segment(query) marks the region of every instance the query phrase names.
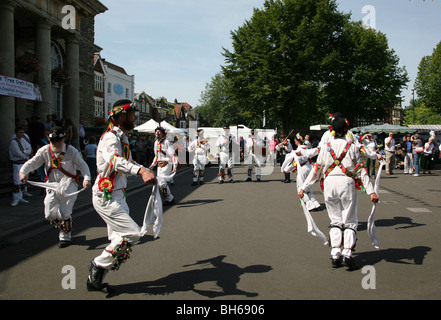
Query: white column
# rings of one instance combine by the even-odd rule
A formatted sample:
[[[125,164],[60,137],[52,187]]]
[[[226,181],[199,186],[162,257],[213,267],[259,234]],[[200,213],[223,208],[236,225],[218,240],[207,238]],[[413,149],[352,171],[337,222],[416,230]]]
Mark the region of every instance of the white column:
[[[0,5],[0,28],[1,32],[0,41],[0,75],[15,77],[15,64],[14,25],[14,6],[7,1],[6,2],[2,1]],[[0,139],[0,151],[1,149],[0,158],[1,167],[5,167],[6,164],[9,164],[9,157],[7,151],[9,147],[9,137],[14,133],[15,125],[15,98],[0,95],[0,116],[1,114],[0,133],[2,139]]]
[[[39,102],[37,108],[37,113],[42,120],[46,119],[46,115],[54,113],[55,110],[52,110],[51,105],[52,84],[51,83],[51,68],[52,70],[51,61],[51,24],[44,22],[40,22],[36,27],[36,57],[40,63],[40,68],[38,76],[38,83],[42,97],[42,102]]]
[[[67,85],[65,90],[66,96],[63,114],[63,117],[66,119],[70,118],[73,122],[76,127],[79,128],[80,111],[79,100],[79,43],[77,37],[74,35],[70,35],[66,42],[66,69],[70,74],[71,77],[68,85]]]

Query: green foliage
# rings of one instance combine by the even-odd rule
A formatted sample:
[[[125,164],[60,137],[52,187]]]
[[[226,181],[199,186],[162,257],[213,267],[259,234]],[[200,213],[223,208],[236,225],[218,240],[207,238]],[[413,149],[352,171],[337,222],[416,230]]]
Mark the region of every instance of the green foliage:
[[[286,131],[291,128],[301,129],[307,128],[312,124],[325,121],[329,112],[341,111],[354,123],[360,113],[368,120],[384,117],[392,106],[398,102],[400,91],[408,80],[405,70],[398,68],[398,57],[388,47],[386,35],[364,28],[360,23],[349,22],[350,15],[338,12],[336,2],[332,0],[266,0],[262,9],[255,9],[252,18],[232,33],[232,50],[222,50],[226,63],[222,68],[222,72],[229,84],[227,88],[230,101],[227,105],[235,107],[244,120],[261,119],[264,111],[268,121],[274,127],[281,127]]]
[[[404,114],[404,125],[415,124],[419,124],[423,125],[428,124],[441,124],[441,114],[427,107],[422,99],[416,99],[411,101],[411,105],[405,109]]]
[[[418,95],[429,109],[435,112],[441,112],[441,43],[440,41],[433,51],[432,55],[423,57],[419,65],[417,78],[415,84],[416,91]]]

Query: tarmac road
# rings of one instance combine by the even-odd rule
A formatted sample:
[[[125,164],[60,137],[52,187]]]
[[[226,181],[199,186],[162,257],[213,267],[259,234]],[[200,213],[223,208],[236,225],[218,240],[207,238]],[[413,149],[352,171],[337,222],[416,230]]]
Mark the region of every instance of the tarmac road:
[[[261,182],[245,182],[247,166],[236,166],[235,184],[218,184],[216,178],[217,170],[214,166],[207,169],[206,183],[201,186],[191,187],[191,170],[182,170],[176,177],[172,192],[176,198],[176,205],[165,208],[162,228],[158,238],[153,240],[151,230],[133,250],[130,258],[117,272],[110,272],[105,279],[114,287],[115,293],[111,296],[86,290],[87,268],[88,262],[102,251],[108,242],[105,224],[87,201],[90,197],[84,197],[74,215],[73,246],[60,250],[57,245],[57,232],[42,224],[1,240],[0,247],[0,300],[26,299],[31,300],[200,300],[326,300],[330,299],[381,300],[423,300],[440,299],[441,279],[441,258],[440,223],[441,203],[440,172],[435,170],[434,174],[417,177],[405,175],[399,170],[392,176],[382,175],[380,186],[380,202],[377,207],[376,231],[381,243],[379,250],[371,246],[366,230],[366,222],[372,206],[367,195],[359,193],[359,229],[355,256],[362,269],[348,272],[345,268],[333,269],[329,257],[330,249],[306,231],[306,221],[296,195],[296,185],[280,183],[282,177],[279,166]],[[129,192],[128,200],[133,218],[141,224],[151,188],[143,186]],[[327,235],[329,220],[325,210],[311,213],[321,231]],[[315,194],[320,203],[324,203],[321,191],[317,183],[314,187]]]

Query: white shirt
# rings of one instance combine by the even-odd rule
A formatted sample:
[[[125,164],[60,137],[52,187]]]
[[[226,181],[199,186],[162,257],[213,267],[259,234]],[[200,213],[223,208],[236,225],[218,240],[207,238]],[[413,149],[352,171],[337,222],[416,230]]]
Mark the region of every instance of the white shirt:
[[[99,176],[96,181],[99,182],[99,178],[112,176],[115,171],[117,172],[114,182],[114,190],[121,190],[127,187],[127,175],[136,175],[142,166],[133,161],[130,150],[128,137],[119,127],[113,127],[114,134],[110,130],[104,134],[99,142],[96,155],[97,159],[97,172]],[[95,183],[93,187],[93,194],[102,194],[98,187],[98,183]],[[124,151],[128,152],[128,159],[124,159]],[[126,148],[123,147],[125,143]]]
[[[196,155],[204,155],[206,152],[210,147],[208,143],[209,142],[204,143],[200,143],[201,139],[202,138],[198,137],[196,139],[192,141],[188,147],[188,151],[191,152],[195,152]]]
[[[54,157],[59,157],[64,152],[62,159],[60,157],[62,169],[75,177],[78,169],[84,178],[84,180],[91,180],[89,167],[83,159],[80,153],[77,149],[70,145],[66,149],[66,144],[63,144],[62,152],[54,153]],[[26,175],[44,165],[46,174],[51,166],[52,158],[50,148],[50,143],[40,148],[34,156],[22,166],[20,171]],[[60,182],[62,178],[66,176],[60,169],[51,169],[48,179],[48,182]]]
[[[393,138],[387,137],[385,140],[385,150],[391,152],[395,152],[395,140]],[[388,144],[389,140],[390,142],[388,146]]]
[[[28,160],[32,152],[32,148],[29,142],[23,137],[23,138],[18,141],[15,138],[10,141],[9,150],[9,157],[11,161],[15,161]]]
[[[232,144],[233,142],[237,143],[236,140],[235,136],[232,135],[226,136],[222,134],[222,135],[219,136],[216,142],[216,147],[218,147],[220,148],[220,152],[227,153],[228,155],[230,148],[230,140]]]

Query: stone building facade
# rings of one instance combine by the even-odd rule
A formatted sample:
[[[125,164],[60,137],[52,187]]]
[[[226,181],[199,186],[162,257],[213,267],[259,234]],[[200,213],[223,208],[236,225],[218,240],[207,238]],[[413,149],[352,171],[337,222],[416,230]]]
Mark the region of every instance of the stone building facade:
[[[75,124],[79,124],[79,119],[94,121],[94,53],[100,50],[94,43],[94,19],[96,15],[104,12],[108,9],[97,0],[2,0],[0,4],[0,75],[22,79],[38,85],[43,101],[34,101],[0,94],[0,112],[1,116],[0,135],[9,137],[14,131],[16,121],[38,116],[44,122],[48,114],[56,114],[58,118],[71,119]],[[2,152],[0,156],[0,163],[3,168],[8,161],[7,152]],[[8,150],[9,139],[0,139],[0,150]],[[30,60],[37,61],[37,67],[28,69],[22,67]]]

